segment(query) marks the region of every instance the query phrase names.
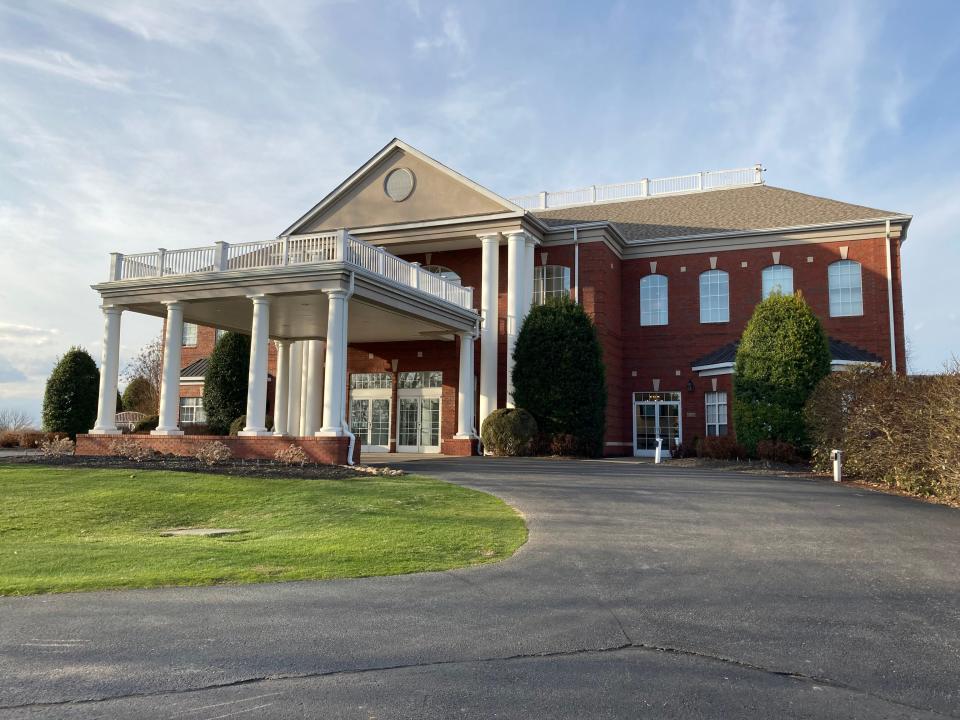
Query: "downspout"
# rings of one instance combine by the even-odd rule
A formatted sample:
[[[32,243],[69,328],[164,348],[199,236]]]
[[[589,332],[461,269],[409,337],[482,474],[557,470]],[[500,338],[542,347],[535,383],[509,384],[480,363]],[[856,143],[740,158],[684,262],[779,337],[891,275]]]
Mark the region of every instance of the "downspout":
[[[891,360],[891,366],[893,374],[897,374],[897,361],[895,327],[894,308],[891,248],[892,238],[890,222],[888,218],[885,222],[885,239],[886,261],[887,284],[888,294],[888,308]]]
[[[574,301],[578,304],[580,303],[579,290],[579,255],[578,232],[577,227],[574,225],[573,230],[574,256]]]
[[[347,465],[354,465],[354,452],[356,440],[355,436],[352,432],[347,421],[347,415],[346,398],[347,394],[346,383],[341,387],[342,399],[341,407],[342,409],[341,426],[345,435],[349,437]],[[355,285],[355,275],[351,271],[349,286],[344,302],[347,304],[354,293]],[[342,341],[345,353],[348,355],[348,331],[347,329],[348,323],[344,321],[342,332]]]

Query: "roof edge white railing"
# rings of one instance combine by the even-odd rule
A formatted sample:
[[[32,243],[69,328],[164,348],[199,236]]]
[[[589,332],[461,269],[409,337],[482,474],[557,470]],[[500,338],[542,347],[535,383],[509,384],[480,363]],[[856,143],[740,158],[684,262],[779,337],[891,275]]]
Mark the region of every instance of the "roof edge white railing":
[[[363,241],[351,235],[345,229],[333,232],[285,237],[274,240],[239,243],[217,242],[210,246],[171,250],[161,248],[153,252],[134,254],[111,253],[110,278],[112,282],[160,277],[183,276],[202,273],[265,269],[336,262],[368,272],[392,284],[413,289],[462,308],[473,309],[473,288],[453,283],[423,269],[419,263],[410,263],[388,252],[383,248]]]
[[[674,194],[697,192],[722,188],[763,184],[763,169],[761,163],[750,167],[704,172],[660,178],[646,178],[633,182],[589,186],[578,189],[536,193],[510,198],[512,202],[526,210],[539,210],[578,205],[607,202]]]

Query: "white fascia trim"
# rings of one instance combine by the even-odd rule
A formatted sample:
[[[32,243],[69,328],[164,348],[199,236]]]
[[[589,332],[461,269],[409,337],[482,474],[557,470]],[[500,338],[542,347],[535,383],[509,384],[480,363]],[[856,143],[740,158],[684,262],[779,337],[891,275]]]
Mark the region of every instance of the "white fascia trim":
[[[398,149],[410,154],[448,176],[465,184],[489,199],[502,205],[510,212],[524,213],[524,209],[446,166],[406,143],[398,138],[394,138],[371,158],[319,202],[277,236],[282,237],[295,233],[302,225],[331,204],[360,180],[368,171],[382,160],[392,151]]]
[[[860,365],[865,366],[872,366],[877,367],[881,365],[881,363],[874,361],[839,360],[835,359],[830,361],[832,366],[856,366]]]
[[[731,369],[735,366],[733,362],[726,362],[720,363],[696,366],[692,366],[691,370],[699,372],[721,369]]]
[[[180,377],[180,385],[189,384],[203,384],[205,378],[201,376],[189,376],[187,377]]]
[[[403,224],[374,226],[350,229],[350,235],[360,235],[399,230],[420,229],[438,226],[445,226],[499,220],[520,219],[524,217],[524,212],[505,212],[503,213],[491,214],[476,216],[467,216],[437,220],[422,221]]]

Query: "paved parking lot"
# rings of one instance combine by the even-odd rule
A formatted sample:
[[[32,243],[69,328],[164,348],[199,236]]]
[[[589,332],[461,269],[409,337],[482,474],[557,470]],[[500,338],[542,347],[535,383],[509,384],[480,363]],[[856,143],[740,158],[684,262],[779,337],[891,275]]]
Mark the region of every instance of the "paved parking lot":
[[[860,718],[960,717],[960,511],[826,482],[643,465],[626,462],[438,458],[410,463],[411,469],[494,492],[523,511],[531,529],[530,541],[512,559],[492,566],[409,576],[232,587],[182,588],[0,599],[0,717],[319,717],[328,718],[455,717]]]

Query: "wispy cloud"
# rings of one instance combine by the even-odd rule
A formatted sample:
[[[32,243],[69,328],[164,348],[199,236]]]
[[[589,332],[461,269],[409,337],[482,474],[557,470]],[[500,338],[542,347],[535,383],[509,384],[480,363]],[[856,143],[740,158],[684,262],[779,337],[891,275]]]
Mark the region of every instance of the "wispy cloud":
[[[76,58],[67,51],[40,48],[29,50],[0,50],[0,62],[19,66],[105,90],[120,91],[128,91],[129,73],[103,65],[86,63]]]
[[[439,50],[451,50],[458,56],[462,57],[466,55],[469,49],[468,43],[463,29],[458,11],[451,7],[447,7],[443,13],[439,31],[431,36],[418,38],[414,43],[414,48],[417,53],[424,54]]]

